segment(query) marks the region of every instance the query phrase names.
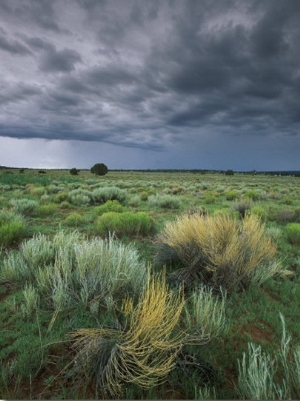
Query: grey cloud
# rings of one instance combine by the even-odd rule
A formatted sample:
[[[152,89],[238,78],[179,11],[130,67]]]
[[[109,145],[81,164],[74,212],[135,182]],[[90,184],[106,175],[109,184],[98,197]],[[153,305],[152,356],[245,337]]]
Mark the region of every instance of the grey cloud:
[[[53,2],[46,0],[22,0],[22,2],[15,0],[9,0],[9,2],[1,1],[0,9],[5,17],[13,22],[18,22],[22,21],[24,23],[36,25],[43,29],[56,32],[60,32],[61,30],[57,22],[57,16],[54,11]]]
[[[46,72],[69,72],[75,69],[75,64],[83,61],[80,55],[77,51],[70,49],[57,50],[55,49],[49,49],[46,53],[42,55],[41,60],[39,66],[40,70]]]
[[[16,40],[7,38],[4,30],[2,29],[1,28],[0,35],[0,49],[1,49],[8,52],[12,54],[27,55],[31,53],[29,49],[20,42]]]
[[[19,82],[17,86],[7,85],[1,85],[0,88],[1,89],[0,94],[0,104],[5,105],[12,103],[19,103],[23,101],[27,101],[31,98],[40,95],[42,92],[40,88],[35,85],[30,85]]]
[[[89,0],[65,1],[65,9],[61,9],[61,3],[56,0],[51,2],[27,0],[23,3],[3,1],[2,7],[3,15],[9,15],[12,21],[9,45],[17,47],[17,43],[35,55],[30,58],[32,73],[20,71],[20,77],[10,82],[9,90],[1,92],[1,102],[30,98],[32,103],[27,107],[23,130],[15,127],[7,120],[0,133],[28,137],[58,138],[105,142],[122,146],[156,150],[162,149],[182,139],[182,143],[201,135],[203,131],[220,132],[224,135],[265,135],[273,131],[285,136],[299,132],[299,100],[300,88],[299,73],[300,57],[298,49],[300,29],[297,23],[300,11],[299,1],[267,0],[263,2],[254,0],[245,1],[237,0],[165,1],[111,0],[107,1]],[[20,82],[23,76],[35,83],[36,92],[12,91],[13,82]],[[19,41],[13,41],[17,34]]]

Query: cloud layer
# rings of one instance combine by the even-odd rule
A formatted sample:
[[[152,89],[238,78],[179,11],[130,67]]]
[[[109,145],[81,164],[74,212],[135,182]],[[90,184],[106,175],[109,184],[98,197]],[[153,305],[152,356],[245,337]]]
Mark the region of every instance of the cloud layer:
[[[253,141],[265,143],[265,137],[270,137],[280,146],[281,141],[290,141],[293,147],[299,145],[300,105],[300,54],[298,50],[300,35],[300,2],[296,0],[222,0],[183,1],[179,0],[108,0],[52,0],[2,0],[0,4],[0,136],[21,139],[31,138],[105,143],[129,148],[162,151],[170,149],[192,149],[205,145],[207,138],[221,150],[232,144]]]

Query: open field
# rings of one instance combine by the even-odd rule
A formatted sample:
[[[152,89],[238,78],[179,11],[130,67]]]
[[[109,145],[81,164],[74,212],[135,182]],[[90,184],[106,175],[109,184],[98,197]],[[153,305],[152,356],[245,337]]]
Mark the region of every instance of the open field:
[[[1,169],[0,174],[0,343],[0,398],[29,399],[83,399],[87,398],[164,399],[300,398],[300,177],[242,174],[226,175],[221,173],[110,171],[104,176],[96,176],[85,170],[73,177],[67,170],[33,170]],[[193,236],[198,229],[206,234],[196,240]],[[229,250],[238,255],[225,257]],[[265,385],[265,393],[255,391]]]

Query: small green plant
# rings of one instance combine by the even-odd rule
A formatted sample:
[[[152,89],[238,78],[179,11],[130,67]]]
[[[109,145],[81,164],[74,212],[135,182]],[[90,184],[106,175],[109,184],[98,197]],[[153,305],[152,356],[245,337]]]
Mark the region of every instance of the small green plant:
[[[267,221],[268,217],[268,213],[266,209],[258,205],[256,205],[251,208],[251,213],[258,217],[259,218],[263,221]]]
[[[188,298],[185,303],[183,317],[184,315],[183,324],[187,333],[186,343],[200,345],[209,342],[212,338],[217,337],[224,331],[226,326],[225,313],[225,308],[226,294],[221,293],[221,299],[217,298],[213,293],[212,288],[201,286],[192,291],[191,295]]]
[[[243,353],[242,361],[238,361],[238,368],[239,372],[238,379],[238,393],[243,398],[257,400],[286,399],[286,394],[282,394],[280,387],[276,386],[274,382],[274,378],[276,371],[275,359],[263,352],[260,345],[256,345],[252,343],[248,343],[248,354]]]
[[[112,212],[121,213],[125,211],[125,209],[123,205],[117,200],[107,200],[103,205],[95,206],[93,210],[94,210],[97,215],[101,215],[108,212]]]
[[[237,192],[234,190],[229,190],[231,191],[226,191],[225,194],[226,200],[232,201],[236,199],[238,196]]]
[[[293,244],[300,244],[300,223],[289,223],[285,228],[286,235],[289,242]]]
[[[94,203],[97,204],[101,204],[107,202],[105,201],[114,200],[118,200],[121,204],[125,201],[127,194],[126,190],[122,189],[118,187],[113,186],[111,187],[107,187],[99,188],[95,189],[92,193],[92,198]]]
[[[145,212],[139,212],[135,213],[131,212],[125,212],[121,213],[113,212],[107,212],[98,218],[96,222],[96,230],[101,234],[107,235],[111,232],[115,233],[117,236],[126,235],[130,236],[135,235],[147,235],[153,233],[155,227],[154,220]]]
[[[88,190],[82,189],[78,188],[80,189],[75,189],[69,192],[68,195],[68,200],[72,203],[76,205],[87,205],[91,203],[92,195],[92,193]]]
[[[51,216],[55,214],[58,210],[58,206],[55,204],[49,204],[45,205],[40,205],[38,211],[38,215],[43,216]]]
[[[4,246],[8,246],[19,240],[25,235],[26,229],[24,219],[21,214],[17,214],[7,210],[0,210],[0,247]]]
[[[178,197],[170,195],[151,195],[148,197],[148,201],[151,207],[169,209],[179,209],[181,206],[181,201]]]
[[[64,219],[64,224],[71,227],[77,227],[83,224],[84,222],[84,217],[80,214],[76,212],[74,212],[70,214]]]
[[[300,349],[299,345],[291,349],[290,345],[291,337],[286,333],[285,320],[280,312],[280,317],[282,324],[282,337],[280,350],[273,355],[262,351],[261,345],[256,345],[252,343],[248,343],[248,355],[244,352],[242,360],[238,360],[238,383],[237,392],[242,398],[259,400],[264,399],[298,399],[300,395]]]
[[[28,199],[11,199],[10,203],[15,213],[17,213],[21,214],[25,216],[29,216],[34,214],[38,211],[39,205],[40,204],[36,201]]]

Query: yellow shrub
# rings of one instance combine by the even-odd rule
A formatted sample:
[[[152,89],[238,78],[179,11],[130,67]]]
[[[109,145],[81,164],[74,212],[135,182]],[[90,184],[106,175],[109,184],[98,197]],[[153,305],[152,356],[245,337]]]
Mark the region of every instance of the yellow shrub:
[[[274,275],[281,270],[281,265],[275,261],[276,246],[265,233],[265,227],[258,218],[252,215],[247,215],[242,221],[223,213],[212,216],[190,215],[183,215],[173,222],[168,222],[158,239],[158,243],[173,249],[183,264],[185,269],[173,273],[188,283],[197,280],[217,288],[222,287],[229,291],[233,290],[237,286],[244,288],[254,281],[264,282],[264,270],[266,274],[266,278],[270,278],[270,270]],[[159,246],[162,252],[165,247]],[[257,269],[261,270],[258,275]]]

